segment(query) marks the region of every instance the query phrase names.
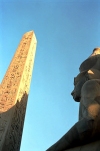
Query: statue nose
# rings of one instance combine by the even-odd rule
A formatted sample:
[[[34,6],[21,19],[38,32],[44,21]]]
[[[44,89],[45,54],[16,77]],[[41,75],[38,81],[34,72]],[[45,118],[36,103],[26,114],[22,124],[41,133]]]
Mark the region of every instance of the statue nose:
[[[74,89],[71,93],[72,96],[74,93]]]

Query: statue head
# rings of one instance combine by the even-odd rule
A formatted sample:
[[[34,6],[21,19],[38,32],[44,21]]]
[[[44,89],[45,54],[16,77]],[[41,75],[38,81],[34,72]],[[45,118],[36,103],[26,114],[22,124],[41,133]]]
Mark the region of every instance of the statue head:
[[[78,74],[74,79],[74,89],[71,93],[71,95],[72,95],[74,100],[78,102],[80,101],[81,95],[81,91],[82,87],[87,80],[96,79],[100,79],[100,71],[96,69],[92,68],[90,70],[86,71],[84,71]]]

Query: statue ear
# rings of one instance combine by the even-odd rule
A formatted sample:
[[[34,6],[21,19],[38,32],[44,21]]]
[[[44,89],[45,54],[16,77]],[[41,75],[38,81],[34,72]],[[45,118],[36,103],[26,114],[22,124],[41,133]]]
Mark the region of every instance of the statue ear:
[[[91,68],[91,69],[87,71],[89,79],[100,79],[100,71],[96,69]]]

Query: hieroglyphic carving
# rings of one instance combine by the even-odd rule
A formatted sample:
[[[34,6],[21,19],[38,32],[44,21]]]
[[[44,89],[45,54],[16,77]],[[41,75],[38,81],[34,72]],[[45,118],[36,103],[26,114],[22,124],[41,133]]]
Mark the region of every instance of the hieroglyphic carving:
[[[18,151],[20,148],[20,143],[21,143],[20,141],[22,136],[23,126],[24,119],[25,115],[27,100],[28,95],[26,94],[27,93],[23,94],[23,96],[20,102],[18,100],[15,107],[14,113],[11,124],[10,128],[7,134],[5,146],[4,145],[3,150],[8,150],[6,149],[11,150]]]
[[[27,102],[28,95],[29,91],[31,77],[32,75],[32,71],[35,54],[36,46],[36,39],[34,34],[31,30],[31,32],[26,33],[23,37],[20,43],[12,61],[2,82],[0,88],[0,124],[1,122],[0,129],[0,151],[19,151],[21,140],[22,133],[24,120]]]

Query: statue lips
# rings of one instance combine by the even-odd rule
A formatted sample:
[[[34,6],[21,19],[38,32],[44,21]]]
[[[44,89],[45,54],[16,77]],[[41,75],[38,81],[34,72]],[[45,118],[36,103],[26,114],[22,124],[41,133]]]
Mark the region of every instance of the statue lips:
[[[73,95],[73,99],[77,102],[80,102],[80,97],[76,96],[78,95]]]
[[[77,96],[73,99],[77,102],[80,102],[80,97]]]
[[[71,94],[73,97],[73,98],[76,102],[80,102],[80,97],[78,96],[77,95],[74,90],[71,92]]]

